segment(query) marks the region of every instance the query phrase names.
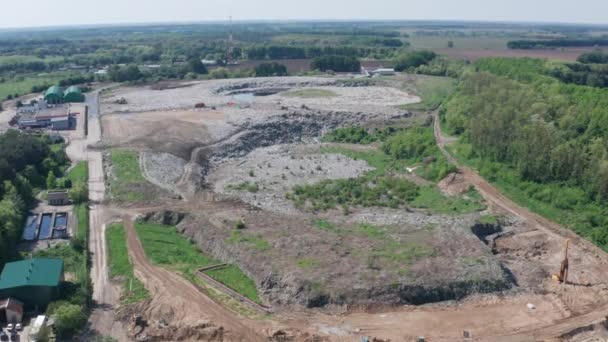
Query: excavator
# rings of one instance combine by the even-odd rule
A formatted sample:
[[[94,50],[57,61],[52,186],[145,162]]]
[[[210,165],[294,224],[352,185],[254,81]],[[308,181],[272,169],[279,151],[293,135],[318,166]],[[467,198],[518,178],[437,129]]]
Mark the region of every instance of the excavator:
[[[564,259],[562,260],[560,269],[559,274],[553,274],[551,278],[561,283],[567,283],[568,272],[569,268],[568,252],[569,244],[570,240],[566,240],[564,255]]]

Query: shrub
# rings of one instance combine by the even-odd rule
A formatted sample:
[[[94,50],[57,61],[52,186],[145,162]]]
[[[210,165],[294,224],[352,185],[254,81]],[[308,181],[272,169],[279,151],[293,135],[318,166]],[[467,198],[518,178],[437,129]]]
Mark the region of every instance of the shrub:
[[[87,321],[87,317],[79,305],[64,303],[55,308],[53,314],[55,318],[55,331],[59,337],[65,338],[71,336],[84,327]]]
[[[288,75],[286,66],[275,62],[271,63],[263,63],[259,65],[255,69],[255,76],[257,77],[280,76],[284,76]]]
[[[235,228],[238,229],[245,229],[246,227],[246,226],[242,219],[238,219],[235,223]]]
[[[394,64],[395,70],[399,71],[403,71],[416,68],[422,65],[426,65],[437,57],[435,53],[431,51],[414,51],[401,55],[394,60]]]
[[[399,133],[389,138],[382,146],[382,150],[387,154],[396,159],[413,159],[420,161],[427,157],[437,155],[439,151],[435,143],[435,142],[432,130],[427,128],[417,127]]]

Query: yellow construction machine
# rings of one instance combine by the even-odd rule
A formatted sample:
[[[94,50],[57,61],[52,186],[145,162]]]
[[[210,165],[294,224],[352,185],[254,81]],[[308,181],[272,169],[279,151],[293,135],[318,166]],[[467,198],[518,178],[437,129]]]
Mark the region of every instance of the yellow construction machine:
[[[561,283],[567,283],[568,273],[569,267],[568,252],[569,244],[570,240],[566,240],[564,255],[564,259],[562,260],[560,269],[559,274],[553,274],[551,278]]]

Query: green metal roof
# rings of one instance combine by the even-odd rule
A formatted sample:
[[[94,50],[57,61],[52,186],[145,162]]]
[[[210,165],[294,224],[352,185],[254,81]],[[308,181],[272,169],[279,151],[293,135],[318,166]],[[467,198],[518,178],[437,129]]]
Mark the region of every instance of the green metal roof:
[[[9,263],[6,264],[0,276],[0,290],[25,286],[58,286],[61,280],[63,269],[63,259],[49,259],[35,258]]]
[[[60,87],[56,85],[49,87],[45,93],[45,97],[49,96],[50,95],[56,95],[60,97],[63,97],[63,93]]]
[[[81,90],[76,86],[71,86],[66,89],[65,94],[66,96],[71,93],[76,93],[80,94],[81,92]]]

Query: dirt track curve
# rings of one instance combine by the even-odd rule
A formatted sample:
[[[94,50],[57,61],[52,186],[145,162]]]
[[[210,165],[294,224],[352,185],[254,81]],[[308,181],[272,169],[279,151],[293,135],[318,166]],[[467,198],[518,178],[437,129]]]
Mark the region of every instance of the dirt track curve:
[[[133,225],[133,218],[128,215],[124,215],[123,222],[126,232],[129,252],[137,277],[143,281],[152,297],[151,307],[164,306],[173,313],[173,321],[196,323],[201,320],[212,318],[213,324],[226,328],[225,341],[264,341],[263,337],[253,329],[243,323],[244,318],[237,316],[201,293],[194,285],[179,275],[166,269],[152,265],[147,257]]]
[[[590,242],[580,237],[570,230],[544,218],[517,204],[504,196],[492,185],[471,168],[460,164],[449,152],[445,147],[455,140],[443,135],[437,110],[433,113],[434,125],[434,133],[437,144],[442,152],[450,162],[457,166],[467,182],[474,185],[483,196],[485,200],[510,213],[526,221],[539,230],[558,235],[566,239],[570,239],[572,243],[585,252],[586,257],[595,258],[597,262],[608,266],[608,257],[606,253]],[[496,337],[494,341],[518,341],[545,340],[555,338],[574,329],[594,323],[604,319],[608,313],[608,304],[602,303],[586,313],[564,319],[550,326],[529,330],[512,335],[506,334],[500,337]]]

